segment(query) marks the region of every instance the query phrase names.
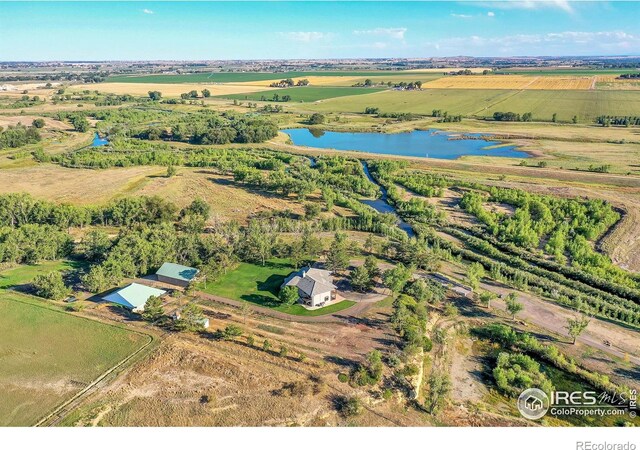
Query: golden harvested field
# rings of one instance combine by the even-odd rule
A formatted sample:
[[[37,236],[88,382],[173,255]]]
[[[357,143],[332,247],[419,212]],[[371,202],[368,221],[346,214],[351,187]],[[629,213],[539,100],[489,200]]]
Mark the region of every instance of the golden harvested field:
[[[76,85],[70,86],[69,91],[82,91],[90,88],[99,92],[116,94],[145,95],[150,91],[160,91],[164,97],[176,97],[183,93],[195,90],[199,92],[205,89],[211,90],[211,96],[215,96],[246,93],[250,93],[269,89],[268,87],[237,84],[163,84],[153,83],[101,83],[93,85]]]
[[[446,76],[426,83],[422,88],[455,89],[511,89],[534,90],[588,90],[594,88],[595,77],[562,76],[540,76],[510,75],[493,75],[487,76],[475,75],[473,76]]]

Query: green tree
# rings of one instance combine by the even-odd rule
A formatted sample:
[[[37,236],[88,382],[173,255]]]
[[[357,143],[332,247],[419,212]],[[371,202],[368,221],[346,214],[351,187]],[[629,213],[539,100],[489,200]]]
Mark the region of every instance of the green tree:
[[[299,299],[299,295],[298,288],[294,286],[285,286],[280,290],[279,297],[281,304],[288,305],[292,305],[296,303]]]
[[[269,352],[272,347],[272,345],[269,341],[265,339],[263,342],[263,346],[262,347],[265,352]]]
[[[38,119],[34,119],[32,123],[32,126],[36,128],[42,128],[45,126],[45,122],[44,119],[40,118],[36,118]]]
[[[211,91],[205,88],[201,91],[204,98],[207,98],[211,96]]]
[[[339,272],[345,270],[349,264],[349,256],[347,248],[346,234],[342,233],[336,233],[328,253],[327,258],[326,265],[328,269],[335,272]]]
[[[308,121],[309,125],[314,125],[323,124],[326,120],[326,118],[323,114],[319,113],[313,113],[310,117]]]
[[[168,167],[167,165],[166,177],[169,178],[170,178],[176,175],[177,174],[177,170],[175,166],[173,165],[169,165]]]
[[[225,327],[220,334],[223,339],[229,341],[229,340],[233,340],[237,337],[238,337],[242,336],[244,332],[243,331],[239,326],[232,324],[230,324]]]
[[[80,132],[86,132],[89,128],[89,123],[87,119],[82,115],[73,115],[75,116],[71,116],[70,120],[73,127],[75,131]]]
[[[364,266],[359,266],[351,271],[350,278],[350,283],[354,290],[361,292],[366,292],[370,290],[373,284],[370,274]]]
[[[102,230],[90,230],[83,238],[80,247],[85,258],[90,261],[97,261],[105,259],[110,248],[111,248],[112,244],[111,240],[106,232]]]
[[[513,291],[507,295],[505,302],[507,310],[512,316],[513,320],[515,320],[517,314],[522,311],[524,307],[522,303],[518,301],[517,295]]]
[[[575,345],[578,337],[585,331],[590,322],[589,318],[585,316],[570,318],[567,319],[567,327],[569,335],[573,338],[573,344]]]
[[[451,389],[451,382],[448,375],[442,373],[434,372],[430,375],[428,382],[429,389],[425,403],[427,410],[430,414],[436,414],[443,405]]]
[[[40,274],[35,277],[32,284],[36,294],[41,297],[53,300],[59,300],[67,296],[70,291],[65,285],[61,272],[56,271],[45,274]]]
[[[176,322],[176,328],[182,331],[200,331],[204,329],[203,323],[205,319],[202,309],[194,303],[188,303],[180,312],[180,318]]]
[[[488,291],[484,291],[477,296],[479,302],[489,308],[491,307],[491,301],[496,298],[496,294],[492,292]]]
[[[467,279],[469,284],[474,290],[478,288],[481,280],[485,275],[485,271],[483,265],[477,262],[473,262],[469,267],[467,271]]]
[[[162,300],[156,296],[151,296],[145,304],[143,313],[142,314],[143,319],[150,322],[154,322],[163,317],[165,313]]]
[[[382,276],[384,285],[392,291],[392,293],[397,294],[401,292],[408,281],[411,277],[412,273],[412,269],[405,266],[400,262],[396,267],[389,269],[384,272]]]
[[[162,97],[162,95],[160,91],[149,91],[148,94],[149,98],[153,101],[159,101]]]
[[[365,259],[363,265],[372,281],[380,275],[380,269],[378,268],[378,264],[376,259],[373,255],[368,255]]]
[[[363,246],[364,250],[366,251],[370,254],[372,254],[374,249],[375,249],[375,241],[373,237],[373,234],[369,234]]]

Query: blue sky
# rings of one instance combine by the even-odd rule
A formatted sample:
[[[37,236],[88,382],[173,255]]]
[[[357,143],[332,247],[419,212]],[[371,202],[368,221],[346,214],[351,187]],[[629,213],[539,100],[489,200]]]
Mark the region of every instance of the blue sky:
[[[527,1],[422,2],[90,2],[0,2],[0,60],[133,60],[170,59],[183,60],[216,59],[320,58],[468,56],[595,55],[640,55],[640,3],[631,2]]]

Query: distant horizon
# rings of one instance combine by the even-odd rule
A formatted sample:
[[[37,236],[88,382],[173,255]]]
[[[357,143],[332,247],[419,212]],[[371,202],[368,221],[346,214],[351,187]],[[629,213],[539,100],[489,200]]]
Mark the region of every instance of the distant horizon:
[[[416,2],[92,2],[0,2],[0,60],[10,62],[78,62],[304,60],[389,58],[414,59],[453,57],[495,58],[574,57],[626,57],[640,54],[640,33],[637,26],[640,2],[590,2],[559,0],[529,1]]]
[[[303,62],[326,61],[336,61],[359,60],[359,61],[390,60],[409,61],[407,60],[425,61],[433,59],[443,60],[457,58],[464,58],[480,60],[485,59],[494,59],[498,60],[515,59],[539,59],[543,60],[560,59],[571,59],[610,58],[629,59],[640,58],[640,53],[636,54],[604,54],[582,55],[559,55],[555,56],[545,55],[529,55],[483,56],[455,55],[446,56],[402,57],[382,57],[376,58],[372,57],[312,58],[246,58],[224,59],[106,59],[84,60],[0,60],[1,64],[12,63],[51,63],[74,64],[117,63],[131,63],[135,62],[158,63],[198,63],[221,62],[230,62],[234,61],[247,62],[296,61]]]

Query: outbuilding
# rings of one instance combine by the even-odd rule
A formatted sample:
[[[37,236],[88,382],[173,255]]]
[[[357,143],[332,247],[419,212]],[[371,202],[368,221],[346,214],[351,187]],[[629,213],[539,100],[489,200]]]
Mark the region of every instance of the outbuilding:
[[[133,311],[134,312],[143,312],[147,301],[153,296],[160,297],[166,293],[166,291],[137,283],[132,283],[127,286],[117,290],[108,295],[103,298],[106,301],[124,306],[124,307]]]
[[[195,278],[199,272],[198,269],[169,262],[165,262],[156,273],[158,281],[183,287],[187,287]]]

